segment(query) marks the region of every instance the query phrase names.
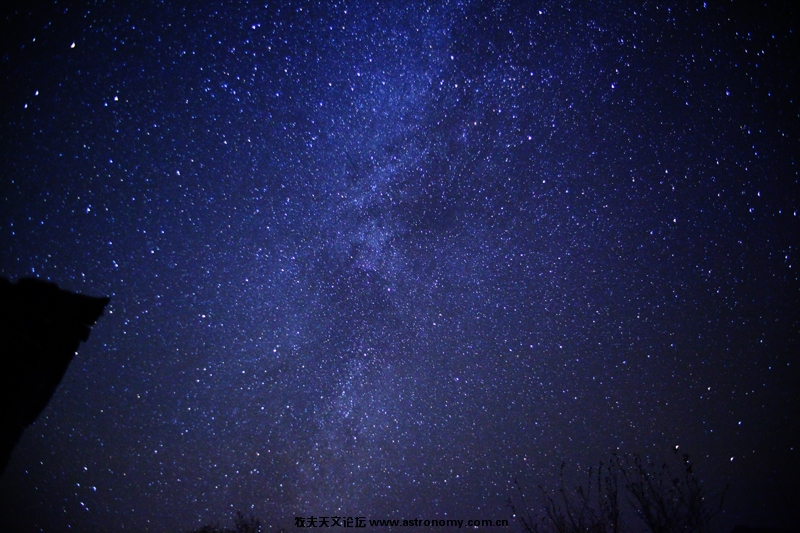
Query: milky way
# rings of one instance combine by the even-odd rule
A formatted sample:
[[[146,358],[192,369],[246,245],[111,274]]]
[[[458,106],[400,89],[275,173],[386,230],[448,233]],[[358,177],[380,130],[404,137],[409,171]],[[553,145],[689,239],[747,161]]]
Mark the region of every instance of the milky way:
[[[3,23],[0,221],[0,275],[37,276],[72,290],[112,299],[46,411],[26,433],[1,483],[3,520],[18,531],[184,531],[246,512],[270,527],[294,527],[294,516],[510,519],[515,477],[527,489],[554,483],[562,460],[576,470],[598,462],[614,449],[664,459],[678,446],[692,455],[699,475],[712,491],[731,485],[720,528],[742,523],[787,526],[797,520],[798,476],[798,308],[798,45],[796,9],[694,3],[507,4],[491,2],[297,3],[138,2],[134,9],[102,2],[46,3],[7,10]]]

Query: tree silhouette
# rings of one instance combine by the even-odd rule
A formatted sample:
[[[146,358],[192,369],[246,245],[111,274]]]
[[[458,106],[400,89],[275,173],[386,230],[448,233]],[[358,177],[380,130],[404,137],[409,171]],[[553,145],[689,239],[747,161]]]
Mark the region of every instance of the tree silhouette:
[[[636,453],[624,457],[625,467],[620,469],[628,493],[635,512],[652,533],[676,533],[680,532],[707,533],[711,530],[711,522],[721,509],[725,492],[717,498],[710,498],[694,473],[687,453],[680,456],[680,466],[676,469],[665,462],[658,468],[653,462],[647,463]]]
[[[559,487],[554,492],[539,486],[543,504],[540,514],[531,512],[519,483],[515,482],[521,504],[521,509],[510,497],[508,503],[526,533],[622,533],[631,529],[629,514],[639,518],[644,529],[653,533],[709,533],[713,519],[721,510],[724,494],[714,497],[710,496],[695,476],[687,453],[679,456],[676,448],[675,457],[680,466],[672,466],[666,461],[659,466],[652,462],[647,462],[636,453],[621,455],[613,452],[607,463],[601,461],[597,468],[589,468],[587,481],[571,490],[565,486],[564,477],[565,463],[561,465]]]
[[[619,497],[619,470],[612,467],[613,463],[607,465],[600,461],[597,468],[592,467],[588,468],[586,484],[577,486],[573,491],[565,487],[564,478],[565,463],[561,464],[558,489],[552,492],[539,485],[539,489],[544,503],[543,514],[539,516],[533,514],[528,507],[519,483],[515,481],[523,506],[523,514],[519,518],[524,530],[528,533],[621,533]],[[511,498],[508,503],[515,515],[519,512]]]

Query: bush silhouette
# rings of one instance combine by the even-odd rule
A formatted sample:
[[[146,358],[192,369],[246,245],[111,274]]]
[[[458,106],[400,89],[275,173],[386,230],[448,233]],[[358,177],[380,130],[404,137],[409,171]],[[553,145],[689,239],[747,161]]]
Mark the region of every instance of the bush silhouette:
[[[631,515],[637,517],[646,531],[653,533],[710,533],[713,519],[721,510],[724,495],[710,496],[694,474],[688,454],[679,454],[676,448],[672,466],[666,461],[660,465],[646,461],[638,454],[612,454],[607,464],[601,461],[597,468],[588,469],[587,481],[571,490],[565,487],[564,478],[565,463],[561,465],[559,489],[550,492],[540,485],[539,488],[543,502],[542,513],[532,513],[525,500],[521,487],[516,483],[521,501],[521,515],[511,497],[508,503],[526,533],[621,533],[631,530]]]
[[[246,518],[241,512],[237,512],[237,514],[233,528],[223,528],[218,525],[206,525],[189,533],[262,533],[262,527],[260,522],[257,518],[250,516]],[[283,533],[282,529],[279,533]]]

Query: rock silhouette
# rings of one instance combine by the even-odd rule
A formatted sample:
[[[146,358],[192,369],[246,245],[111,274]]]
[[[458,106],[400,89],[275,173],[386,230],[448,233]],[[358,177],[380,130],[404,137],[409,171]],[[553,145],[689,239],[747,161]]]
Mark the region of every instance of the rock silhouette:
[[[5,469],[11,454],[26,427],[33,423],[46,406],[61,381],[81,342],[87,341],[91,328],[102,314],[110,298],[91,297],[59,289],[56,284],[32,278],[24,278],[14,283],[0,277],[0,476]]]

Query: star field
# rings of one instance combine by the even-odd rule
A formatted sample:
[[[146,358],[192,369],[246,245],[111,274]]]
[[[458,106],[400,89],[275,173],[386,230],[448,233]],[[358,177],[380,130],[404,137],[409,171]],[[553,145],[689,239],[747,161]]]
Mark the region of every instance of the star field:
[[[265,526],[293,528],[295,515],[509,519],[515,477],[528,488],[553,484],[562,461],[585,468],[615,449],[665,459],[677,445],[691,454],[701,478],[712,490],[730,486],[721,526],[797,524],[798,468],[798,282],[798,42],[796,9],[780,3],[746,7],[742,3],[486,3],[138,2],[136,7],[91,2],[27,4],[4,12],[0,202],[0,276],[38,276],[68,289],[112,299],[43,415],[27,431],[0,483],[0,515],[12,531],[184,531],[228,518],[237,510],[260,517]]]

